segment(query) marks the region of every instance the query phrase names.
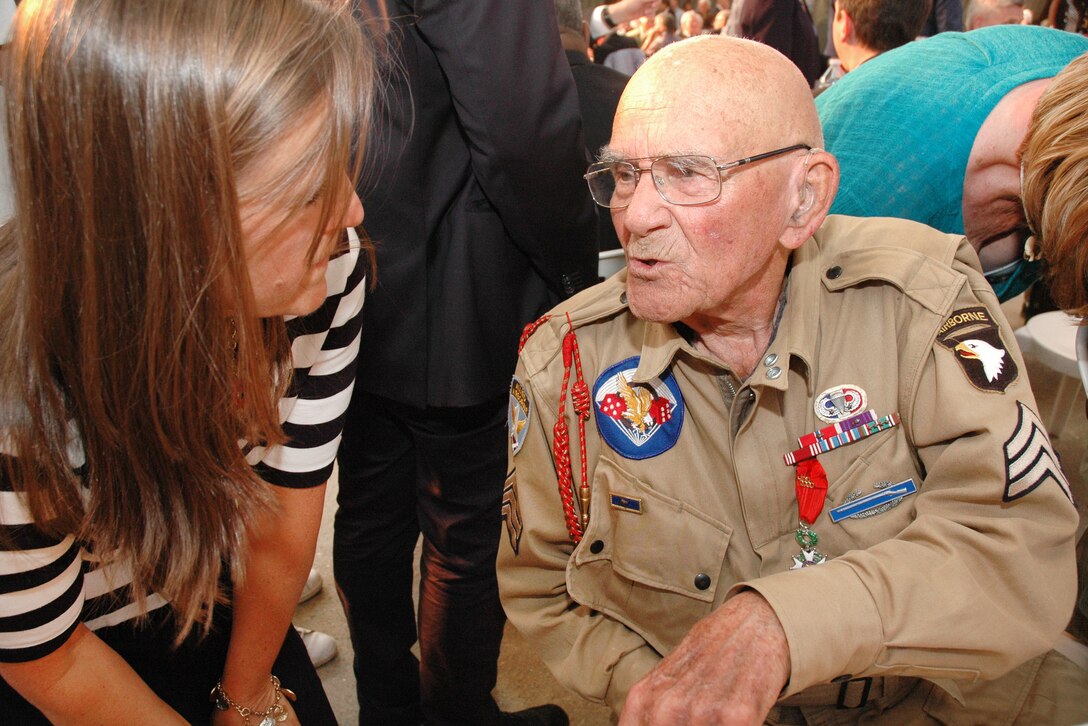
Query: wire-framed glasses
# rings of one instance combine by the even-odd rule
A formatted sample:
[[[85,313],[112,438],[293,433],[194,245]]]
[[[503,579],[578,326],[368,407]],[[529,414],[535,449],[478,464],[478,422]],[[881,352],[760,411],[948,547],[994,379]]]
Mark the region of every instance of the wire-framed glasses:
[[[808,144],[796,144],[742,159],[719,164],[713,157],[701,155],[674,155],[628,160],[600,161],[590,165],[585,176],[593,199],[600,206],[611,209],[622,209],[628,206],[643,172],[649,171],[655,188],[662,199],[672,204],[685,206],[711,203],[720,196],[724,175],[732,169],[800,149],[811,150]],[[633,162],[649,161],[649,167],[639,167]]]

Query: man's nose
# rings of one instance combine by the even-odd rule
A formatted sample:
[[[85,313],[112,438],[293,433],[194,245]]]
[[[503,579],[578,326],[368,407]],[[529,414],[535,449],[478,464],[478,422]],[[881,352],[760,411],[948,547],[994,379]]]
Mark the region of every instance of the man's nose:
[[[653,173],[648,169],[642,169],[635,188],[627,207],[623,211],[623,225],[631,232],[641,236],[656,228],[667,224],[668,214],[665,208],[667,204],[660,194],[653,177]]]

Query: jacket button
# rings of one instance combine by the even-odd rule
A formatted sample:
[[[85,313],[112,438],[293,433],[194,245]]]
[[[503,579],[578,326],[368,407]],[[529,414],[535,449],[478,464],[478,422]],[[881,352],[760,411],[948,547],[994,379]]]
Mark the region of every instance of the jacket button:
[[[767,370],[766,375],[768,379],[774,380],[780,377],[782,371],[779,367],[773,366]]]
[[[836,265],[828,269],[825,274],[827,278],[832,280],[836,279],[840,277],[842,273],[842,268]]]
[[[700,590],[705,590],[709,588],[711,584],[711,578],[707,574],[699,573],[694,577],[694,586]]]
[[[604,543],[600,540],[596,540],[591,543],[589,550],[593,554],[598,554],[602,552],[604,548]]]
[[[849,681],[854,677],[850,674],[844,674],[831,679],[831,683],[840,683]]]
[[[626,305],[627,303],[627,292],[622,292],[620,298],[620,303]]]
[[[775,365],[778,359],[778,355],[773,353],[768,355],[764,358],[763,365],[766,367],[770,367]]]

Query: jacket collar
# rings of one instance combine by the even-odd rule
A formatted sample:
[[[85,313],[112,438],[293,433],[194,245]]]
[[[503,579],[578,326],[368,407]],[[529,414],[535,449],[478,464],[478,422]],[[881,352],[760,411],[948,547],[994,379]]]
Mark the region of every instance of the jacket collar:
[[[810,371],[814,360],[817,341],[821,294],[820,248],[815,239],[810,237],[792,256],[788,276],[786,301],[775,336],[747,380],[751,384],[782,390],[788,389],[789,370],[796,364],[808,383],[808,396],[813,395]],[[639,365],[633,379],[642,383],[661,376],[679,354],[705,362],[717,368],[725,370],[721,362],[696,350],[676,324],[644,323]]]

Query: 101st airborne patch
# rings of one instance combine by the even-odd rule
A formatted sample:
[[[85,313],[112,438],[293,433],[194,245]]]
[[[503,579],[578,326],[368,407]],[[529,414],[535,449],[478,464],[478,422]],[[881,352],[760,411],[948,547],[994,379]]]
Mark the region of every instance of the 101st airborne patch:
[[[937,341],[952,352],[970,382],[979,390],[1002,393],[1018,378],[1018,368],[1001,337],[1000,329],[987,308],[979,306],[955,311],[937,331]]]

